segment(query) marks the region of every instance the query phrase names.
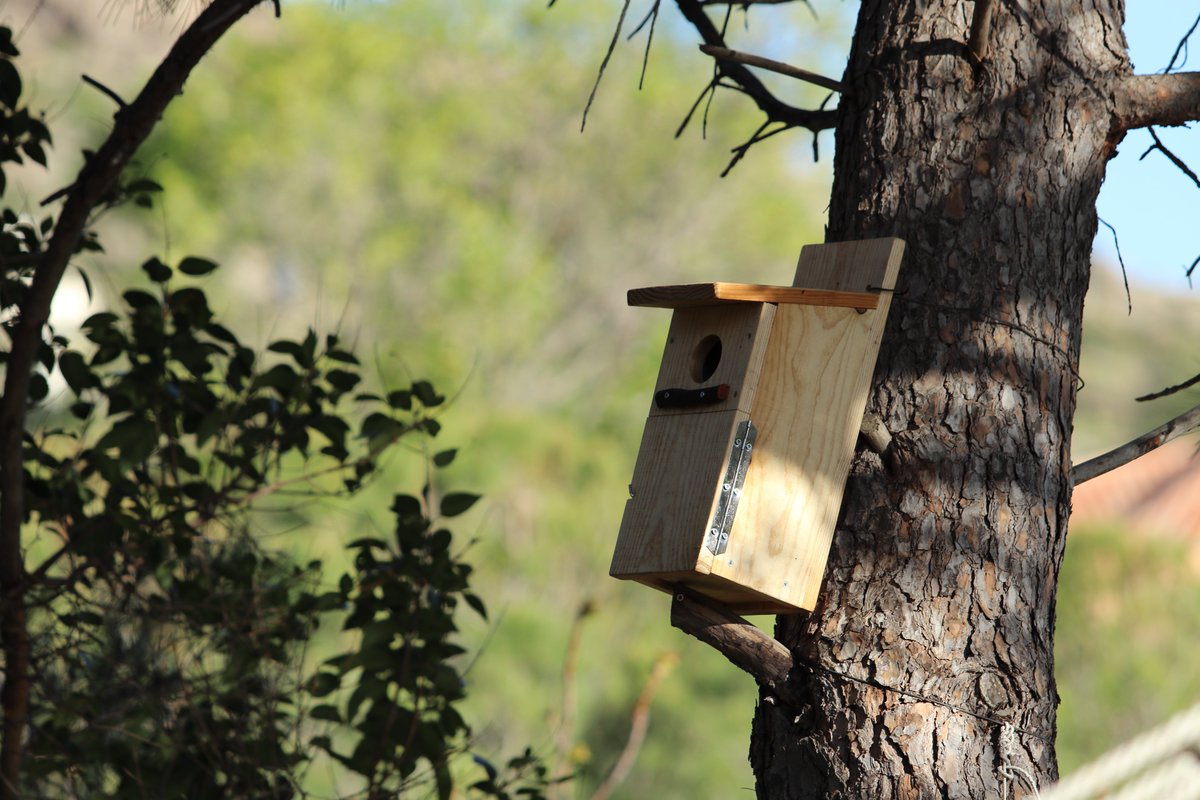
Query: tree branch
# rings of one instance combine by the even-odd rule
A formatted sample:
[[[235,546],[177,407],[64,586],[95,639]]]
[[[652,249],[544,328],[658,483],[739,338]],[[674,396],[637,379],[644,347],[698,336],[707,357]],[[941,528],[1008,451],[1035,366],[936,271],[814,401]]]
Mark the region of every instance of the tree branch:
[[[612,791],[626,779],[634,764],[644,742],[649,723],[649,712],[650,706],[661,684],[678,663],[678,656],[671,651],[662,655],[656,660],[651,673],[638,698],[631,714],[630,732],[625,745],[609,773],[592,794],[590,800],[607,800]]]
[[[0,400],[0,590],[4,601],[0,609],[0,637],[3,643],[5,680],[0,700],[3,710],[2,743],[0,747],[0,800],[17,798],[28,705],[28,635],[22,594],[24,571],[19,532],[25,517],[24,496],[23,437],[30,384],[52,298],[89,222],[93,209],[109,191],[130,158],[156,125],[167,105],[179,93],[190,72],[221,36],[262,0],[213,0],[181,35],[136,99],[116,113],[111,135],[83,167],[68,192],[44,254],[36,268],[8,354],[3,396]]]
[[[698,49],[721,62],[734,62],[758,67],[820,86],[845,95],[849,92],[843,83],[810,71],[768,58],[723,47],[708,45],[700,45]]]
[[[1200,404],[1158,427],[1108,452],[1073,467],[1072,475],[1075,485],[1079,484],[1124,465],[1169,442],[1200,427]]]
[[[1160,152],[1167,158],[1200,189],[1200,177],[1178,156],[1164,145],[1152,126],[1147,128],[1147,130],[1152,138],[1154,143],[1139,157],[1139,161],[1145,159],[1147,155],[1156,150]]]
[[[1199,374],[1183,382],[1146,395],[1135,398],[1136,402],[1144,402],[1153,400],[1173,394],[1186,389],[1200,382],[1200,374]]]
[[[1119,79],[1115,82],[1113,94],[1115,123],[1118,130],[1122,132],[1153,125],[1164,126],[1176,126],[1200,119],[1200,72],[1187,72],[1156,75],[1136,75]]]
[[[970,57],[976,65],[981,65],[986,61],[988,53],[994,0],[975,0],[975,4],[969,36],[967,50]]]
[[[774,96],[746,66],[733,62],[719,62],[720,73],[727,77],[767,115],[770,121],[807,129],[814,133],[835,127],[837,111],[815,111],[800,109],[784,103]],[[676,0],[677,5],[683,15],[696,29],[706,45],[727,48],[722,36],[697,0]]]
[[[795,692],[788,680],[793,664],[792,654],[785,646],[750,623],[714,602],[686,590],[677,589],[671,608],[671,625],[713,647],[736,666],[751,675],[765,691],[775,696],[787,707],[800,709],[808,702]]]

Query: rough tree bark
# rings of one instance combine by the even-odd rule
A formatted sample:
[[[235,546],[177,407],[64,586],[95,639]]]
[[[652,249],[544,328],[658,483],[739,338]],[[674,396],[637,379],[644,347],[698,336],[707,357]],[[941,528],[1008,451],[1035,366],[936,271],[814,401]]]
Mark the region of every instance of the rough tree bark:
[[[1122,0],[1006,0],[992,9],[989,56],[979,65],[967,53],[974,3],[957,0],[863,0],[840,101],[828,241],[895,235],[907,241],[906,258],[877,366],[870,405],[893,436],[882,456],[862,447],[855,458],[818,610],[779,619],[776,636],[793,652],[792,692],[811,699],[804,709],[762,702],[756,715],[750,753],[760,798],[1032,797],[1031,779],[1044,785],[1058,774],[1053,747],[1057,698],[1053,673],[1055,590],[1071,506],[1070,444],[1083,304],[1097,219],[1095,204],[1107,163],[1128,126],[1193,119],[1200,110],[1151,92],[1129,76]],[[1140,113],[1156,97],[1172,109]],[[1195,80],[1177,81],[1180,97],[1194,91]]]

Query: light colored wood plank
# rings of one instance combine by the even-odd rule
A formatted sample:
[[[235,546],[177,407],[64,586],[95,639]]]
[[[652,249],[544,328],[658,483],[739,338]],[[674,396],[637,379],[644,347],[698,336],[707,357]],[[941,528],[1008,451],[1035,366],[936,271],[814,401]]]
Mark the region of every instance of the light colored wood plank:
[[[736,424],[748,416],[743,412],[731,411],[650,417],[647,422],[630,487],[632,496],[627,503],[610,570],[613,577],[642,579],[658,573],[707,572],[707,550],[702,546],[731,449]]]
[[[816,602],[867,397],[891,296],[884,292],[878,314],[859,314],[851,310],[801,306],[779,307],[750,416],[760,431],[726,553],[712,562],[712,573],[790,605],[811,610]],[[805,247],[796,280],[807,283],[894,287],[904,243],[891,239]]]
[[[870,309],[876,308],[879,300],[878,293],[861,291],[832,291],[819,288],[801,288],[721,282],[647,287],[629,290],[627,297],[629,306],[672,308],[684,308],[732,303],[759,302],[782,304],[797,304]]]
[[[802,248],[793,286],[843,292],[866,292],[873,290],[868,287],[895,289],[895,282],[904,248],[903,240],[894,238],[880,238],[840,243],[807,245]],[[891,291],[881,292],[881,300],[890,298]]]
[[[676,409],[660,409],[651,401],[649,416],[676,415],[689,413],[727,411],[734,408],[749,412],[759,377],[777,307],[770,304],[739,304],[735,305],[679,309],[673,315],[654,392],[670,389],[691,389],[722,384],[730,385],[729,399],[713,406]],[[711,336],[720,341],[720,357],[714,372],[704,380],[697,380],[696,361],[701,359]]]

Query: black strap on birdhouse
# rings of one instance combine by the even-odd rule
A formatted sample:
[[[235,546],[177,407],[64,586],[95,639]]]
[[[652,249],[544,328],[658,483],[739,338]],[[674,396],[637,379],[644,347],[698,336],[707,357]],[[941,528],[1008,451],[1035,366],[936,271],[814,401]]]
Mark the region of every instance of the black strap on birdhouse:
[[[712,405],[728,399],[730,386],[726,383],[720,385],[693,389],[673,388],[660,390],[654,394],[654,402],[658,408],[663,409],[684,408],[694,406]]]

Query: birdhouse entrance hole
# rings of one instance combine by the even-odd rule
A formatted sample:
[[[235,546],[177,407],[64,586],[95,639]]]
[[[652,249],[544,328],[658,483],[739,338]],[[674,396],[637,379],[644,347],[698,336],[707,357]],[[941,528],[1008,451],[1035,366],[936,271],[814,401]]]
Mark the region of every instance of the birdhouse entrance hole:
[[[692,354],[690,372],[694,382],[703,383],[712,377],[720,363],[722,352],[722,343],[720,337],[714,334],[710,334],[702,339],[697,345]]]

